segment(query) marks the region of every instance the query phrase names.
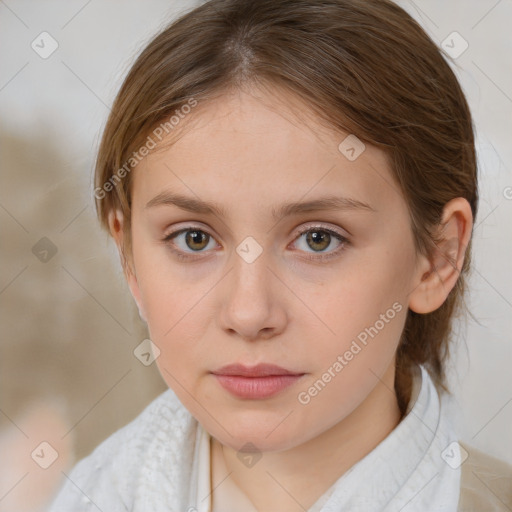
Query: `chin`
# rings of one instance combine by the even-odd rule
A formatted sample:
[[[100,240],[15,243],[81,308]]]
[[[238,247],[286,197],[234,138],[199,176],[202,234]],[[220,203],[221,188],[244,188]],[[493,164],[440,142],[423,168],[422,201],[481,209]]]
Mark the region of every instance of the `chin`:
[[[287,435],[272,436],[268,438],[268,432],[259,432],[254,430],[250,431],[238,431],[234,433],[232,438],[224,432],[220,437],[215,436],[223,445],[227,446],[236,451],[251,452],[251,451],[260,452],[278,452],[293,448],[301,443],[296,442]]]
[[[281,451],[292,448],[302,442],[306,441],[306,434],[300,432],[300,425],[295,419],[292,424],[288,420],[282,421],[290,412],[280,413],[264,411],[241,411],[221,412],[218,417],[224,418],[222,423],[226,430],[209,418],[205,418],[206,422],[201,422],[204,428],[220,442],[234,450],[238,451],[248,444],[253,444],[260,452],[275,451]],[[290,419],[294,416],[290,414]]]

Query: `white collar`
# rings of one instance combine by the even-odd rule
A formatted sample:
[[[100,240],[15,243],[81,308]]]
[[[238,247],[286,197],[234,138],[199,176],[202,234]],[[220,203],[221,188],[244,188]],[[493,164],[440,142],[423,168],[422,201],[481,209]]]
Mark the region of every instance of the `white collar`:
[[[400,512],[452,512],[457,510],[460,488],[460,466],[453,469],[444,459],[460,459],[459,447],[452,423],[428,372],[421,365],[414,376],[412,395],[406,415],[393,431],[374,449],[337,480],[311,508],[309,512],[337,512],[341,510],[359,511]],[[211,512],[210,459],[210,435],[198,424],[189,491],[189,503],[194,504],[190,509],[199,512]],[[219,486],[215,492],[221,495],[223,487]],[[222,510],[212,512],[227,512]]]

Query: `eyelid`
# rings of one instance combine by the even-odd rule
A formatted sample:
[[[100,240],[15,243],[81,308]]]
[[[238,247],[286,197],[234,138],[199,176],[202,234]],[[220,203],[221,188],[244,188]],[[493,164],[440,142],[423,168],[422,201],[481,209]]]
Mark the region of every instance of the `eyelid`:
[[[175,237],[184,232],[189,231],[195,231],[193,230],[201,231],[209,235],[213,239],[217,240],[217,235],[212,233],[213,230],[207,225],[203,225],[199,222],[192,222],[186,223],[187,222],[179,223],[177,228],[174,224],[172,227],[172,230],[166,229],[164,231],[164,235],[162,241],[167,241]]]
[[[329,232],[334,233],[344,239],[348,239],[349,233],[345,230],[341,231],[340,228],[335,228],[319,222],[315,223],[313,222],[312,224],[308,224],[294,231],[294,237],[302,235],[304,233],[314,229],[323,230]],[[295,242],[295,237],[294,240]]]

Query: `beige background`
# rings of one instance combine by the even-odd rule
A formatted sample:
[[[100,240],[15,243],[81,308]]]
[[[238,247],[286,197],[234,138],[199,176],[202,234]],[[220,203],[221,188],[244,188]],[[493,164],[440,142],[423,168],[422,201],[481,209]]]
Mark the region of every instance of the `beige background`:
[[[115,93],[133,58],[152,34],[178,12],[193,6],[193,2],[161,0],[55,1],[0,0],[0,164],[1,168],[0,217],[2,232],[2,265],[0,269],[1,344],[0,399],[0,511],[34,512],[43,509],[71,466],[104,439],[136,416],[165,386],[154,366],[145,367],[133,356],[133,350],[147,335],[125,286],[113,245],[97,226],[92,203],[92,166],[99,135]],[[510,261],[511,253],[512,175],[512,78],[509,67],[512,42],[508,20],[512,19],[512,3],[505,0],[400,1],[438,43],[457,30],[470,46],[454,63],[471,105],[477,126],[481,179],[481,203],[475,231],[475,263],[468,302],[474,317],[460,324],[451,379],[463,440],[512,463],[512,371],[512,305]],[[49,58],[43,59],[31,49],[31,42],[43,31],[49,32],[60,46]],[[31,252],[42,237],[47,237],[58,251],[45,263]],[[60,455],[48,469],[41,469],[31,457],[43,462],[52,455],[43,442],[49,442]]]

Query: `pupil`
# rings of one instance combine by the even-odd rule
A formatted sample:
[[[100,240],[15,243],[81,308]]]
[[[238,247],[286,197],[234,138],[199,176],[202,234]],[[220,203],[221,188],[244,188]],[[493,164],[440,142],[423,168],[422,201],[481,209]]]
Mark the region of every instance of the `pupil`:
[[[308,233],[307,240],[308,244],[312,243],[313,244],[320,244],[321,246],[318,250],[322,250],[329,246],[330,238],[330,234],[324,231],[312,231]],[[311,247],[314,249],[316,247]]]
[[[206,234],[200,231],[189,231],[187,234],[187,239],[186,241],[188,246],[192,249],[197,250],[202,248],[204,247],[194,247],[190,245],[201,245],[201,243],[205,241],[206,237]]]

